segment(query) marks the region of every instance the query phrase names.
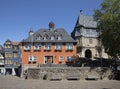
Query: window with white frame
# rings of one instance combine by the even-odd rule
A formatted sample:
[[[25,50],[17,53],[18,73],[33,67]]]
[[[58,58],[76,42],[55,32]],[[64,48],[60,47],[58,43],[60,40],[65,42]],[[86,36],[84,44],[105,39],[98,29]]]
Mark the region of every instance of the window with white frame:
[[[74,60],[74,56],[67,56],[66,58],[66,62],[73,62]]]
[[[59,62],[63,62],[64,58],[63,56],[59,56]]]
[[[47,50],[51,50],[51,43],[44,43],[44,49]]]
[[[73,43],[66,43],[66,50],[73,50]]]
[[[62,43],[56,43],[55,48],[57,50],[62,50]]]
[[[44,64],[47,64],[47,57],[45,55],[44,60]]]
[[[53,56],[44,56],[44,64],[48,64],[46,63],[50,64],[48,63],[54,63],[53,60]]]
[[[34,46],[34,50],[40,50],[41,48],[41,43],[35,43]]]
[[[29,62],[33,62],[37,61],[37,57],[35,56],[31,56],[33,55],[29,56]]]
[[[31,50],[31,44],[25,44],[24,46],[24,50]]]

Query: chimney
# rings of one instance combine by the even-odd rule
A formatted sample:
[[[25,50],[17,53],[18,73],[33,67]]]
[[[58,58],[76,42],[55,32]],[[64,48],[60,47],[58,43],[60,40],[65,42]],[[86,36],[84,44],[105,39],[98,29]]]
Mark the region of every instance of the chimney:
[[[54,29],[55,24],[51,21],[49,24],[49,28],[52,32]]]

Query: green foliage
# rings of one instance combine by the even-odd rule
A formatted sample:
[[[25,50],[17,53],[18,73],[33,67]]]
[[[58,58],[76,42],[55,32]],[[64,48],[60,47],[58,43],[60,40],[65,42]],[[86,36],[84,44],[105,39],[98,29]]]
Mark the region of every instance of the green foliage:
[[[97,22],[98,20],[98,30],[99,28],[102,32],[101,36],[102,42],[105,48],[105,51],[110,55],[113,57],[117,57],[115,56],[118,55],[120,56],[120,0],[103,0],[102,5],[101,3],[101,7],[100,9],[96,9],[94,12],[94,17]]]

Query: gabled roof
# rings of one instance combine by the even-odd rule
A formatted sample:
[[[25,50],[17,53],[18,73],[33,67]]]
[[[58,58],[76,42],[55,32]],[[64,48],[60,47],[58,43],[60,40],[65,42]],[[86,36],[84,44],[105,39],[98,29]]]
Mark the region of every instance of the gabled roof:
[[[29,36],[29,37],[21,41],[22,43],[27,42],[32,42],[30,41],[35,42],[77,42],[69,35],[68,34],[63,28],[57,28],[59,29],[52,30],[52,31],[48,29],[40,29],[33,34],[33,36]],[[59,37],[57,36],[61,36],[63,38],[60,40],[56,39]],[[54,36],[55,39],[53,40],[51,40],[51,36]],[[37,37],[41,37],[42,39],[38,40],[37,41]],[[43,39],[46,35],[47,39],[48,40],[45,40]]]
[[[97,22],[95,21],[94,20],[93,16],[89,16],[83,15],[81,14],[78,18],[76,25],[77,26],[82,26],[88,28],[97,28]]]
[[[19,45],[19,42],[12,42],[12,45]]]
[[[21,43],[19,42],[15,42],[8,39],[8,40],[5,41],[4,45],[8,44],[9,45],[19,45]]]

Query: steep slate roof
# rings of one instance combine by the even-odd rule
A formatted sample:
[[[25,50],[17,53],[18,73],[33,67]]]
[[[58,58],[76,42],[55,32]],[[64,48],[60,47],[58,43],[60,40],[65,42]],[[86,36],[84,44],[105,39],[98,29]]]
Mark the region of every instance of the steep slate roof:
[[[33,39],[33,42],[75,42],[76,44],[76,41],[69,35],[68,34],[63,28],[57,28],[59,29],[52,30],[52,31],[48,29],[40,29],[33,34],[33,38],[32,36],[30,36],[27,38],[23,40],[22,39],[22,43],[27,42],[31,42],[31,39]],[[60,34],[62,37],[61,41],[60,39],[59,41],[57,38]],[[43,38],[41,40],[37,40],[38,35],[39,36]],[[46,40],[44,40],[43,37],[46,36],[49,38]],[[51,36],[54,36],[56,38],[53,40],[51,40]]]
[[[8,39],[8,40],[5,41],[4,45],[7,44],[15,45],[19,45],[20,43],[19,42],[15,42]]]
[[[94,20],[93,16],[80,15],[78,18],[77,24],[75,25],[80,26],[80,25],[87,28],[97,28],[97,22],[95,21]]]

